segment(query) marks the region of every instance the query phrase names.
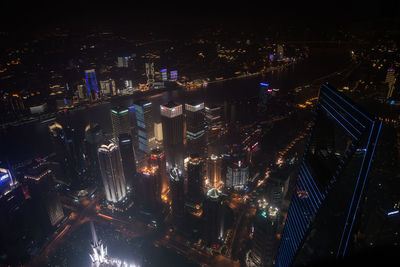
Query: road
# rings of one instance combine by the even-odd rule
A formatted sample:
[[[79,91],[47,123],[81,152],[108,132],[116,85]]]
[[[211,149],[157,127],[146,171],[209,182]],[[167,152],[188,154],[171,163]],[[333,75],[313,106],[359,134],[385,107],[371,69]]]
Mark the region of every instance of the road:
[[[61,230],[53,234],[40,253],[34,256],[33,259],[25,266],[31,266],[33,267],[45,265],[56,250],[73,232],[87,222],[92,221],[103,224],[115,226],[116,230],[131,238],[136,238],[151,233],[151,232],[145,225],[145,224],[138,221],[130,222],[104,214],[99,209],[99,203],[103,198],[103,194],[97,194],[96,198],[89,201],[85,201],[79,205],[73,207],[68,204],[64,204],[64,206],[72,208],[74,210],[60,228]]]

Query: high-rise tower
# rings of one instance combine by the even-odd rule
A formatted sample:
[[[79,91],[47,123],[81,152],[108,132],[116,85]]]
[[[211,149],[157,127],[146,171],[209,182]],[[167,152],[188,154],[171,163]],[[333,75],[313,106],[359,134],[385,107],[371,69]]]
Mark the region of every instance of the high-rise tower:
[[[134,185],[134,178],[136,174],[136,165],[134,152],[133,147],[132,137],[128,134],[124,133],[119,136],[119,148],[121,156],[123,169],[127,187],[131,191]]]
[[[147,62],[149,63],[145,63],[145,67],[147,80],[147,83],[150,87],[154,82],[154,63],[152,62]]]
[[[396,82],[396,77],[394,68],[389,68],[387,71],[387,73],[385,81],[388,85],[388,91],[387,96],[386,98],[388,99],[392,97],[393,92],[395,88],[394,86]]]
[[[145,153],[149,153],[153,147],[154,141],[154,122],[151,114],[152,108],[152,103],[148,101],[140,101],[134,104],[136,115],[137,128],[138,138],[138,147],[141,152]]]
[[[51,228],[56,226],[64,217],[64,214],[58,193],[55,188],[55,183],[54,185],[52,170],[43,163],[41,162],[34,162],[30,167],[26,169],[24,176],[25,181],[28,185],[29,189],[29,194],[32,199],[35,212],[41,222],[41,227],[48,228],[42,230],[49,232]]]
[[[205,200],[203,206],[204,228],[204,238],[208,245],[214,244],[221,240],[223,236],[224,230],[224,223],[223,208],[222,203],[223,203],[220,191],[214,188],[210,188],[207,192]]]
[[[116,140],[118,138],[120,134],[126,133],[129,134],[131,133],[130,129],[130,125],[129,110],[124,107],[118,106],[111,109],[111,120],[113,132],[113,136]]]
[[[208,187],[219,188],[220,188],[222,184],[223,184],[221,175],[222,173],[222,160],[219,156],[212,154],[211,156],[206,159],[206,175],[208,183]]]
[[[204,161],[200,158],[198,154],[192,154],[189,159],[187,167],[188,184],[187,185],[187,198],[191,204],[197,205],[201,205],[204,198]]]
[[[86,84],[87,86],[89,98],[94,100],[100,97],[98,85],[95,71],[94,69],[90,69],[85,71]]]
[[[149,161],[149,165],[152,167],[156,166],[159,170],[161,182],[161,191],[162,197],[166,198],[166,193],[168,192],[169,188],[169,179],[167,178],[166,163],[166,158],[164,153],[161,148],[156,148],[151,150]]]
[[[144,211],[150,213],[155,213],[159,207],[161,202],[161,186],[160,182],[161,180],[160,175],[160,171],[158,166],[145,166],[140,169],[137,175],[138,177],[138,188],[136,197],[139,207]]]
[[[107,201],[114,203],[120,202],[122,200],[126,197],[126,183],[122,163],[120,152],[117,145],[112,141],[108,141],[101,145],[98,151],[99,162],[105,193]]]
[[[251,250],[247,253],[246,258],[246,265],[249,267],[257,267],[261,266],[266,267],[273,266],[274,258],[278,244],[277,231],[279,213],[279,209],[271,205],[264,199],[259,199],[257,208],[256,213],[252,220],[252,231]]]
[[[204,102],[197,103],[193,102],[188,104],[185,104],[186,124],[187,153],[187,155],[194,153],[196,153],[204,154],[205,142],[205,130],[204,107]]]
[[[349,100],[325,84],[321,88],[314,118],[313,125],[300,168],[296,184],[295,192],[292,198],[287,215],[276,262],[276,266],[285,266],[311,263],[321,259],[326,260],[343,257],[352,245],[354,234],[357,230],[357,222],[360,203],[368,176],[381,128],[382,122],[376,120],[363,112]]]
[[[170,170],[169,175],[171,180],[170,181],[170,185],[172,204],[172,214],[175,218],[179,218],[183,217],[184,213],[184,184],[182,172],[176,167],[175,167],[171,169]]]
[[[244,187],[247,183],[249,179],[249,167],[243,162],[239,160],[238,162],[234,162],[227,167],[226,182],[226,187],[235,189],[236,190],[241,189],[245,188]]]
[[[217,144],[216,144],[218,140],[219,135],[222,128],[221,108],[222,107],[213,105],[211,106],[205,107],[205,115],[207,142],[207,151],[208,155],[210,155],[214,153],[218,153]]]
[[[183,136],[184,132],[183,128],[183,124],[182,105],[173,102],[169,102],[166,104],[160,106],[162,121],[163,136],[164,150],[165,150],[168,164],[171,167],[177,165],[179,169],[183,170]]]
[[[100,182],[100,178],[101,176],[97,152],[98,149],[104,141],[104,136],[101,128],[98,124],[94,123],[89,123],[85,128],[85,136],[84,140],[85,156],[87,163],[89,174],[94,183],[97,184]]]

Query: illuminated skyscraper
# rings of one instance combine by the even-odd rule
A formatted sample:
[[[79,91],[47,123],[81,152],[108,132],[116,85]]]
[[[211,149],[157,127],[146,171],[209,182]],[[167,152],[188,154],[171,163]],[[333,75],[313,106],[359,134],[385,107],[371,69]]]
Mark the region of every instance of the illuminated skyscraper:
[[[149,63],[145,63],[145,67],[147,80],[147,84],[151,86],[154,82],[154,63],[152,62],[147,62]]]
[[[169,188],[169,176],[167,179],[166,162],[166,158],[164,153],[160,148],[156,148],[151,150],[149,161],[149,165],[152,167],[156,167],[159,169],[161,182],[161,194],[164,195],[166,194]]]
[[[63,209],[59,197],[58,193],[55,188],[55,184],[53,178],[52,170],[46,166],[46,162],[34,162],[30,167],[26,169],[24,176],[25,181],[28,185],[29,189],[29,194],[32,199],[36,216],[41,222],[40,224],[43,228],[43,232],[50,232],[51,228],[56,226],[64,217]]]
[[[69,112],[59,114],[57,122],[49,125],[49,129],[53,146],[56,154],[56,161],[59,162],[63,170],[63,177],[57,177],[62,180],[71,185],[68,187],[73,190],[80,190],[85,189],[93,184],[94,181],[87,171],[87,162],[84,157],[84,153],[82,144],[83,140],[81,136],[73,126]]]
[[[277,53],[280,60],[282,60],[284,56],[284,49],[283,45],[279,45],[281,44],[277,45]]]
[[[218,153],[216,146],[220,132],[222,128],[221,110],[221,106],[207,106],[209,107],[205,107],[205,120],[206,124],[207,146],[207,152],[209,156],[213,153]]]
[[[162,123],[161,122],[157,123],[154,123],[154,128],[155,140],[157,144],[161,144],[163,140],[163,139]]]
[[[134,104],[136,115],[137,128],[138,136],[138,149],[144,153],[149,153],[152,148],[154,144],[154,122],[151,114],[152,108],[152,103],[148,101],[140,101]]]
[[[4,168],[0,168],[0,211],[2,211],[2,214],[7,214],[8,212],[12,213],[14,209],[17,210],[23,199],[22,191],[20,187],[20,183],[13,177],[10,170]],[[0,216],[0,221],[2,226],[6,226],[10,224],[8,224],[3,221],[8,221],[11,217],[11,215],[9,219],[7,215],[3,215],[5,216]]]
[[[278,244],[277,231],[279,212],[278,208],[275,207],[268,204],[265,199],[259,199],[256,213],[252,220],[252,231],[251,250],[247,253],[246,258],[246,265],[249,267],[260,267],[258,266],[266,267],[273,266],[275,256]]]
[[[160,182],[161,180],[160,175],[160,171],[157,166],[147,166],[149,167],[144,167],[140,169],[137,175],[138,177],[138,188],[136,196],[137,202],[140,208],[144,211],[150,213],[155,213],[160,206],[161,200],[161,186]]]
[[[113,136],[116,140],[118,138],[120,134],[126,133],[129,134],[131,133],[130,126],[129,110],[124,107],[118,106],[111,109],[111,119],[113,132]]]
[[[314,118],[312,130],[304,154],[296,184],[295,192],[292,198],[287,215],[276,262],[276,266],[298,265],[337,258],[341,259],[352,246],[354,234],[357,230],[357,225],[360,202],[363,198],[363,192],[368,176],[382,124],[363,112],[349,100],[325,84],[321,88]]]
[[[268,89],[269,85],[268,83],[260,83],[259,101],[259,105],[263,111],[266,107],[267,109],[267,105],[269,97],[269,91],[267,90],[271,90],[272,92],[272,89]]]
[[[189,104],[185,104],[186,124],[187,151],[188,156],[193,153],[197,153],[204,154],[205,142],[205,130],[204,107],[204,102],[198,103],[193,103],[193,102]]]
[[[100,85],[101,95],[104,96],[112,96],[116,95],[116,88],[115,81],[111,79],[106,80],[100,81]]]
[[[175,218],[179,218],[183,217],[184,213],[184,178],[182,172],[176,167],[170,169],[169,175],[170,177],[170,188],[172,204],[172,214]]]
[[[124,133],[119,136],[119,148],[121,156],[123,169],[126,182],[127,188],[132,189],[134,185],[134,180],[136,173],[136,165],[133,147],[132,137],[128,134]]]
[[[7,258],[2,258],[2,263],[9,263],[9,266],[15,266],[19,263],[26,252],[26,247],[27,245],[23,237],[26,233],[30,233],[32,230],[33,219],[29,217],[30,220],[27,220],[27,213],[31,211],[31,206],[25,204],[28,204],[24,197],[22,186],[13,177],[9,169],[0,168],[0,225],[1,229],[0,234],[0,249],[3,255],[7,255]]]
[[[125,56],[121,57],[118,57],[117,60],[117,66],[120,68],[128,68],[129,64],[129,60],[132,58],[129,56]]]
[[[184,131],[183,126],[183,122],[182,105],[179,105],[173,102],[169,102],[166,104],[160,106],[161,116],[162,121],[163,137],[164,149],[166,154],[167,160],[169,166],[173,166],[177,165],[179,169],[183,169],[183,137]]]
[[[94,69],[90,69],[85,71],[86,85],[87,85],[88,93],[90,99],[96,99],[100,97],[98,85],[95,71]]]
[[[161,80],[163,81],[167,81],[168,79],[168,74],[167,69],[162,69],[161,71],[160,69],[161,76]]]
[[[224,228],[223,203],[222,199],[221,194],[216,188],[212,188],[207,191],[205,200],[203,206],[204,230],[203,234],[205,240],[209,246],[213,244],[218,243],[218,241],[222,239],[224,232]]]
[[[385,83],[389,84],[388,85],[388,88],[387,99],[391,98],[394,90],[395,89],[394,86],[396,82],[396,78],[395,71],[393,68],[389,68],[387,71],[386,80],[385,78]]]
[[[170,71],[170,80],[175,80],[175,82],[178,78],[178,71],[176,70],[172,70],[174,71]]]
[[[243,162],[239,160],[238,162],[234,162],[229,166],[227,168],[226,183],[226,187],[228,188],[232,188],[236,190],[243,189],[244,187],[247,183],[249,179],[249,167]]]
[[[221,178],[222,170],[222,158],[213,154],[211,156],[207,158],[206,163],[206,175],[208,183],[207,186],[210,187],[216,188],[220,188],[223,183]]]
[[[77,86],[78,96],[79,100],[83,100],[88,98],[88,93],[87,89],[85,85],[80,84],[80,85]]]
[[[98,151],[99,162],[104,188],[105,193],[107,201],[114,203],[120,202],[122,200],[126,197],[126,183],[122,163],[120,152],[117,145],[112,141],[107,141],[105,144],[101,145]]]
[[[190,202],[195,205],[201,205],[204,198],[204,161],[200,158],[198,154],[192,154],[189,159],[188,163],[187,172],[188,177],[187,192],[187,197]]]
[[[124,84],[126,89],[132,89],[133,86],[132,81],[133,80],[125,80]]]

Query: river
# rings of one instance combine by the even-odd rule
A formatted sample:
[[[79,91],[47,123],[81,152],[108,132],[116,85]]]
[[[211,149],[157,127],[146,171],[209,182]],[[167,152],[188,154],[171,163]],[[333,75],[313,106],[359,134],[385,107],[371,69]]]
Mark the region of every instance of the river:
[[[309,83],[318,78],[347,67],[350,59],[348,50],[341,48],[329,48],[323,49],[315,48],[310,51],[310,57],[282,71],[276,71],[260,76],[232,80],[210,84],[206,87],[191,91],[187,91],[180,89],[164,92],[147,98],[153,102],[153,115],[156,121],[160,120],[159,105],[172,100],[179,103],[183,103],[195,100],[201,100],[208,104],[223,104],[225,100],[239,100],[258,96],[259,92],[259,82],[265,82],[269,83],[271,88],[279,88],[284,93],[294,89],[295,87]],[[5,130],[0,131],[0,160],[7,160],[12,164],[25,160],[38,157],[42,157],[52,152],[52,148],[48,128],[48,123],[34,122],[29,124],[14,127],[10,127]],[[71,115],[74,128],[82,134],[85,126],[91,121],[99,124],[105,133],[111,133],[111,129],[110,108],[118,104],[131,106],[136,99],[135,96],[113,99],[110,104],[99,105],[85,110],[81,110],[73,111]]]

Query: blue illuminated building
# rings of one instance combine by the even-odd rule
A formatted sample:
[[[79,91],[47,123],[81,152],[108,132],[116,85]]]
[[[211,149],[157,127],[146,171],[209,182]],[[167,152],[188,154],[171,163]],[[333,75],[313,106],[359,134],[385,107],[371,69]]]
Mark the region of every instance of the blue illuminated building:
[[[268,90],[269,84],[267,83],[260,83],[259,101],[260,106],[264,107],[268,107],[267,106],[269,95]]]
[[[363,200],[363,194],[378,140],[382,126],[382,122],[375,119],[363,112],[349,100],[335,90],[324,84],[321,89],[313,120],[311,133],[308,139],[296,183],[293,196],[288,211],[277,257],[275,262],[275,266],[305,265],[341,259],[351,252],[353,247],[354,233],[356,233],[359,220],[360,207]]]
[[[90,70],[86,70],[85,73],[86,83],[88,91],[89,97],[89,98],[91,97],[95,99],[99,97],[99,90],[96,75],[94,68]]]
[[[134,104],[137,126],[138,142],[138,148],[141,152],[145,153],[149,153],[152,147],[152,143],[154,140],[154,121],[152,118],[152,103],[147,101],[140,101]]]

